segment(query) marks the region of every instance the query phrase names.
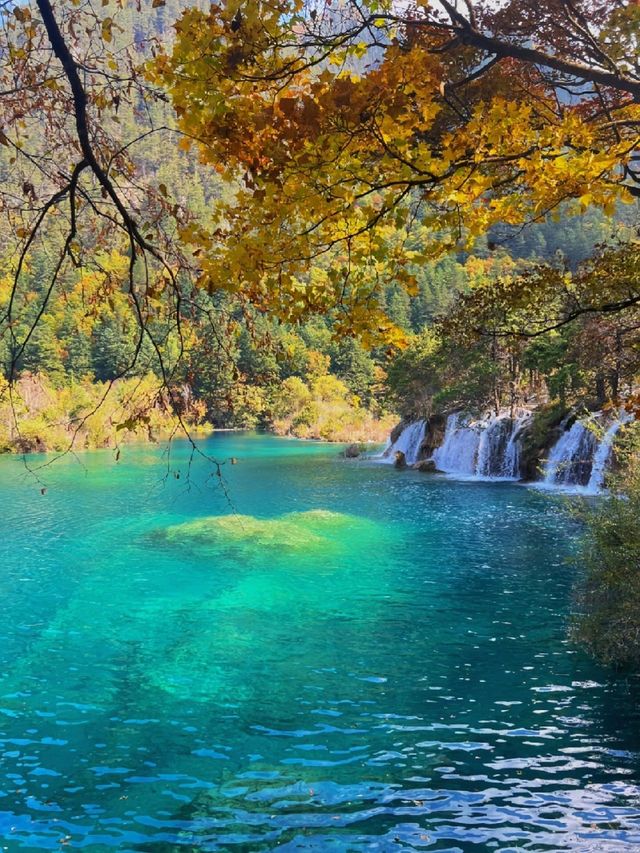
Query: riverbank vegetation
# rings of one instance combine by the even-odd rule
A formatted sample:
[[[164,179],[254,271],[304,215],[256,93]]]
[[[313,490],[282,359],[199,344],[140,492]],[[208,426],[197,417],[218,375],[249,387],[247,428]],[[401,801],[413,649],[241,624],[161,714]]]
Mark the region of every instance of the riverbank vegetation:
[[[169,400],[166,392],[159,390],[157,376],[145,375],[120,379],[112,382],[97,382],[84,378],[72,379],[56,386],[46,375],[24,373],[10,388],[0,379],[0,452],[28,453],[53,451],[57,454],[93,448],[113,448],[132,440],[160,441],[176,434],[179,424],[176,419],[176,410],[185,429],[195,436],[209,428],[204,418],[204,405],[187,397],[179,402]]]
[[[582,578],[579,584],[577,601],[579,612],[574,621],[573,637],[605,664],[627,669],[640,670],[640,524],[640,432],[635,424],[626,434],[625,447],[620,452],[624,454],[625,462],[620,471],[613,492],[607,499],[583,508],[577,514],[585,532],[576,562]]]

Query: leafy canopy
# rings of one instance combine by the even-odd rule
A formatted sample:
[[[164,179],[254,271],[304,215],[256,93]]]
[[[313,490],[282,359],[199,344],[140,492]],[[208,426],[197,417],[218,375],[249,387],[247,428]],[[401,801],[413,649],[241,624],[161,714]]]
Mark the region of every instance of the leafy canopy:
[[[188,9],[177,22],[174,48],[150,64],[150,79],[168,89],[187,147],[237,189],[231,200],[216,207],[212,226],[184,228],[181,236],[202,252],[200,285],[242,291],[259,307],[289,321],[338,306],[337,334],[363,330],[369,343],[401,338],[379,308],[381,292],[391,279],[415,289],[411,266],[469,245],[495,223],[517,224],[541,218],[570,198],[580,210],[596,204],[611,212],[617,199],[637,193],[636,156],[640,123],[640,77],[637,70],[639,6],[629,3],[551,1],[542,9],[532,0],[517,0],[503,5],[467,0],[463,14],[449,2],[409,4],[403,12],[390,2],[376,0],[365,8],[353,0],[336,3],[249,0]],[[407,238],[418,221],[425,239],[409,251]]]

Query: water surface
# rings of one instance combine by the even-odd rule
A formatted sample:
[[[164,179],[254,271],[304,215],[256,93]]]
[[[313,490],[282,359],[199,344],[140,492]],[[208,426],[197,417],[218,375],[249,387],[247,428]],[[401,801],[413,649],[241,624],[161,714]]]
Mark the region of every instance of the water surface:
[[[463,483],[367,463],[340,460],[331,446],[236,434],[216,436],[206,446],[218,458],[238,457],[238,465],[225,464],[226,496],[203,460],[196,458],[187,477],[188,447],[175,444],[169,460],[153,447],[126,448],[118,464],[108,451],[66,458],[45,471],[46,495],[15,459],[0,459],[0,504],[4,521],[0,550],[0,831],[4,849],[318,851],[483,850],[626,851],[640,849],[640,731],[637,681],[614,676],[590,662],[565,639],[573,570],[566,560],[576,533],[556,497],[510,484]]]

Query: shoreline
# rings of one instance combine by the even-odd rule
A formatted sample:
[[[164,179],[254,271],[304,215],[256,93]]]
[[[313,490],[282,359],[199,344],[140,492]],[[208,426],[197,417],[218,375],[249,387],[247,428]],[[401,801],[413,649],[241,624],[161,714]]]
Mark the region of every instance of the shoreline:
[[[157,447],[170,444],[175,441],[189,442],[191,437],[194,441],[211,439],[217,434],[249,433],[257,435],[268,436],[286,441],[294,441],[334,446],[365,445],[369,448],[384,445],[384,441],[369,439],[357,441],[332,439],[299,437],[294,435],[281,435],[274,431],[238,427],[226,428],[215,428],[208,427],[197,427],[190,431],[190,437],[181,432],[173,434],[166,434],[156,439],[151,439],[140,436],[135,436],[118,443],[102,446],[76,447],[72,446],[62,449],[36,449],[25,451],[17,448],[0,450],[0,458],[23,457],[44,457],[52,455],[62,457],[70,454],[74,455],[97,452],[118,452],[129,446],[145,446]]]

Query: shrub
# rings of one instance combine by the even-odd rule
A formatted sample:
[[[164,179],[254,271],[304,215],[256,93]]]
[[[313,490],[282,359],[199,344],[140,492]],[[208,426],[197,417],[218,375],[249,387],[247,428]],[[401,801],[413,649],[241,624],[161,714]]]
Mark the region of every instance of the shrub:
[[[123,441],[138,437],[154,440],[174,431],[177,423],[168,400],[168,394],[159,387],[159,380],[152,375],[121,380],[112,384],[97,382],[73,380],[58,388],[46,376],[26,374],[16,383],[11,404],[7,389],[0,388],[0,450],[12,450],[17,452],[56,451],[113,446]],[[196,426],[202,418],[203,410],[196,405],[183,412],[183,421],[190,427]]]
[[[575,639],[582,643],[589,652],[604,663],[618,667],[640,669],[640,452],[639,429],[637,425],[627,431],[627,451],[625,455],[624,473],[615,482],[616,493],[595,505],[583,508],[579,514],[585,525],[585,534],[578,558],[579,564],[584,571],[584,576],[578,587],[579,612],[575,619],[572,632]]]
[[[350,443],[362,441],[382,441],[388,434],[395,420],[392,416],[376,417],[362,406],[359,400],[343,381],[328,373],[313,378],[309,386],[297,377],[289,377],[274,393],[272,404],[273,417],[272,426],[276,433],[304,438]]]

